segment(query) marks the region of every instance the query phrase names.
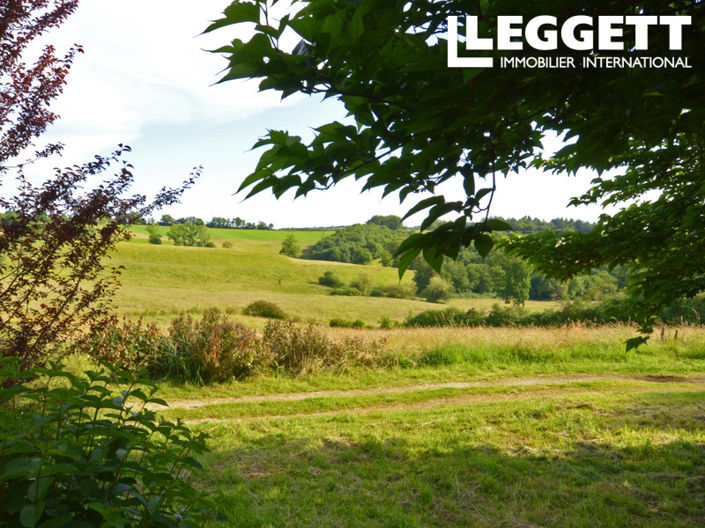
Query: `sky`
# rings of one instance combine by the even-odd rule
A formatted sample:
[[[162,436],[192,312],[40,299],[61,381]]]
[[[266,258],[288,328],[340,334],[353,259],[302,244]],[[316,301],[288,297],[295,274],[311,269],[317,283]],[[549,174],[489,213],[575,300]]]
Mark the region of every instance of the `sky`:
[[[90,160],[96,154],[108,154],[120,143],[133,147],[128,159],[135,167],[135,192],[152,195],[163,186],[179,186],[194,166],[203,165],[202,177],[185,193],[180,204],[164,209],[161,213],[176,217],[195,216],[208,220],[215,216],[273,223],[277,227],[339,226],[362,222],[377,214],[402,214],[416,202],[400,203],[395,195],[382,199],[379,191],[360,193],[362,183],[347,181],[330,190],[294,200],[291,192],[277,200],[266,191],[246,201],[234,192],[256,164],[259,154],[250,147],[270,129],[281,129],[312,138],[312,128],[335,119],[346,119],[341,103],[296,95],[281,101],[277,92],[257,92],[257,81],[233,81],[215,85],[227,62],[223,56],[208,52],[236,38],[248,38],[247,29],[227,28],[203,36],[202,31],[227,7],[227,0],[83,0],[77,12],[48,38],[61,51],[78,42],[86,52],[76,58],[64,92],[52,107],[61,117],[41,139],[47,142],[61,141],[67,146],[62,159],[51,159],[52,166],[72,164]],[[504,217],[573,218],[594,221],[603,211],[599,206],[566,207],[570,198],[587,190],[594,174],[584,171],[573,177],[561,174],[542,174],[534,170],[499,178],[491,215]],[[459,199],[463,195],[460,181],[444,184],[440,190],[449,198]],[[423,218],[418,215],[409,219],[406,225],[418,225]],[[40,165],[32,170],[40,171],[47,168]]]

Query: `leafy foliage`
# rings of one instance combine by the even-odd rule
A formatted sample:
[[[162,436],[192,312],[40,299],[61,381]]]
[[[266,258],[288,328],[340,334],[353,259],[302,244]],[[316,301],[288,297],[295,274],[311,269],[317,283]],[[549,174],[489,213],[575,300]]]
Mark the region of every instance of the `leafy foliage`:
[[[333,288],[341,288],[344,284],[343,280],[334,272],[329,270],[325,272],[320,278],[319,276],[318,283],[321,285]]]
[[[172,321],[169,330],[169,346],[156,350],[150,359],[149,370],[154,379],[165,378],[175,381],[202,384],[227,381],[233,378],[242,378],[252,373],[263,359],[261,353],[261,346],[254,331],[242,325],[231,322],[216,309],[209,309],[204,312],[202,320],[194,321],[190,315],[182,314]]]
[[[456,258],[461,248],[472,244],[485,257],[495,243],[488,233],[509,229],[506,223],[488,218],[497,177],[532,165],[549,170],[575,172],[582,168],[603,171],[627,167],[622,176],[595,178],[592,189],[573,203],[621,204],[639,199],[612,217],[603,216],[591,233],[542,234],[518,239],[510,247],[548,277],[565,279],[598,267],[624,265],[634,273],[630,289],[634,307],[648,332],[649,314],[681,297],[690,297],[705,289],[703,194],[704,190],[705,86],[705,5],[700,0],[579,3],[569,0],[542,2],[440,0],[436,1],[364,0],[359,2],[299,1],[274,25],[266,0],[234,1],[206,31],[244,23],[257,24],[249,41],[236,40],[216,50],[227,57],[230,65],[223,79],[260,78],[260,90],[278,90],[284,98],[295,93],[319,94],[342,101],[356,124],[330,122],[316,128],[316,135],[309,143],[284,131],[272,130],[254,145],[265,149],[255,170],[239,186],[251,196],[269,188],[278,198],[291,189],[298,197],[336,184],[349,177],[365,181],[364,189],[381,188],[385,194],[398,193],[402,201],[423,192],[436,193],[439,185],[453,179],[462,182],[467,198],[449,203],[442,195],[421,199],[407,213],[427,212],[419,233],[412,235],[398,248],[400,274],[421,254],[437,272],[445,257]],[[554,15],[560,21],[570,15],[690,15],[693,21],[679,53],[692,61],[693,69],[572,69],[569,76],[559,69],[526,70],[503,68],[471,69],[447,68],[447,16],[475,15],[481,18],[484,35],[497,36],[497,14],[525,16]],[[544,136],[555,133],[572,141],[558,152],[538,155]],[[650,39],[650,56],[670,56],[669,39],[660,33]],[[625,50],[616,55],[641,55],[632,45],[635,28],[624,30]],[[285,48],[279,38],[286,30],[295,32],[300,39],[297,45]],[[573,57],[579,62],[584,52],[559,47],[554,54]],[[433,228],[434,221],[452,213],[457,219]],[[489,56],[502,55],[502,50],[482,52]]]
[[[373,260],[381,258],[384,253],[394,252],[404,237],[404,230],[392,230],[386,225],[381,225],[374,222],[365,224],[357,224],[336,230],[333,234],[326,237],[304,251],[304,258],[352,263],[357,264],[370,264]]]
[[[162,242],[161,235],[159,232],[158,224],[152,223],[147,228],[148,233],[149,237],[148,240],[150,244],[160,245]]]
[[[274,319],[287,319],[287,315],[281,307],[270,301],[261,300],[253,302],[243,309],[243,314],[258,317],[264,317]]]
[[[61,352],[65,342],[79,342],[107,319],[112,294],[118,283],[119,269],[107,267],[104,259],[115,247],[118,242],[131,236],[127,225],[135,212],[143,216],[160,207],[177,202],[181,194],[197,178],[197,172],[179,189],[163,189],[149,204],[143,195],[125,196],[134,179],[130,165],[121,158],[130,147],[122,147],[109,157],[96,156],[94,161],[83,165],[56,171],[53,177],[40,186],[33,186],[19,169],[17,195],[8,199],[0,197],[0,208],[9,211],[0,217],[0,253],[4,258],[1,278],[4,286],[0,292],[0,310],[5,315],[0,322],[0,344],[2,356],[21,357],[23,367],[42,364],[49,352]],[[118,166],[116,173],[92,189],[81,189],[90,179],[111,169],[114,164]]]
[[[145,325],[141,320],[136,322],[125,320],[119,322],[116,318],[112,318],[103,325],[95,330],[86,340],[77,347],[77,351],[135,374],[149,368],[151,358],[167,352],[171,345],[155,324]]]
[[[203,467],[192,457],[206,451],[203,433],[194,434],[184,425],[161,420],[152,412],[145,409],[146,404],[166,404],[154,395],[157,387],[124,371],[110,370],[106,373],[87,372],[87,380],[56,368],[21,370],[17,359],[0,358],[0,384],[20,377],[33,379],[32,385],[18,385],[3,390],[0,408],[0,525],[8,527],[50,527],[71,526],[94,527],[191,527],[200,525],[211,517],[212,503],[194,490],[190,483]],[[116,382],[126,386],[117,397],[109,388]]]
[[[208,229],[205,225],[191,222],[174,224],[167,233],[167,237],[174,241],[174,244],[178,246],[188,246],[207,247],[210,237]]]
[[[295,258],[299,257],[301,253],[301,249],[295,236],[292,234],[287,236],[285,240],[282,242],[282,246],[279,253],[289,257]]]
[[[62,24],[77,8],[79,0],[42,0],[29,2],[4,1],[0,5],[0,95],[0,174],[6,171],[5,162],[22,154],[32,143],[58,116],[48,109],[50,102],[61,94],[69,71],[76,54],[82,52],[81,46],[72,47],[63,58],[57,58],[53,46],[48,45],[43,48],[33,65],[28,67],[23,61],[23,55],[36,39],[49,30]],[[54,143],[35,153],[36,157],[43,157],[61,150],[62,145]]]
[[[436,303],[448,300],[451,297],[452,289],[448,283],[439,277],[432,277],[422,293],[423,297],[429,302],[434,302]]]

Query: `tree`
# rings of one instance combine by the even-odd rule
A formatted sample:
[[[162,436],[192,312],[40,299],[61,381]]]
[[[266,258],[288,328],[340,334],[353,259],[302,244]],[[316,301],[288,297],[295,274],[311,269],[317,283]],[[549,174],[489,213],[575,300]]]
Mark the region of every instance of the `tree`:
[[[161,235],[159,231],[159,224],[151,223],[147,226],[147,230],[149,237],[148,239],[150,244],[154,244],[157,245],[162,244]]]
[[[421,294],[427,301],[437,303],[449,300],[452,293],[452,287],[444,280],[441,277],[435,276],[430,279],[428,284]]]
[[[490,232],[507,228],[506,223],[488,217],[497,177],[531,165],[555,171],[597,170],[593,188],[574,203],[618,203],[640,199],[614,216],[603,216],[593,232],[529,236],[516,239],[509,247],[551,278],[564,279],[603,265],[624,265],[634,272],[630,291],[635,313],[649,330],[648,317],[657,307],[705,290],[705,224],[703,220],[705,119],[705,3],[698,0],[607,0],[597,3],[556,0],[549,2],[430,0],[368,0],[334,3],[324,0],[300,2],[273,26],[266,0],[234,1],[208,31],[234,24],[259,23],[249,41],[236,40],[218,50],[231,62],[224,79],[261,78],[260,90],[279,90],[284,98],[294,93],[317,94],[341,100],[356,124],[332,122],[319,126],[310,142],[274,129],[254,145],[267,148],[255,169],[239,186],[250,196],[269,188],[278,198],[292,188],[298,197],[349,178],[364,180],[366,189],[381,188],[385,194],[398,193],[402,201],[420,192],[435,193],[439,184],[456,178],[463,182],[467,199],[448,203],[440,194],[421,201],[408,212],[428,211],[420,231],[400,246],[399,268],[402,273],[419,253],[438,270],[445,255],[454,259],[461,247],[472,244],[485,256],[494,244]],[[484,36],[497,39],[497,15],[555,15],[560,22],[573,15],[687,15],[693,18],[683,37],[681,51],[670,52],[671,27],[651,26],[648,50],[635,50],[635,26],[623,26],[624,50],[599,54],[623,56],[686,56],[694,68],[606,68],[544,69],[500,68],[468,69],[447,67],[448,15],[460,16],[462,34],[465,14],[479,16]],[[572,141],[557,153],[535,154],[545,136],[554,132]],[[571,57],[578,62],[591,52],[569,50],[561,42],[557,50],[543,55]],[[297,46],[284,49],[278,36],[291,29],[301,38]],[[601,177],[606,170],[627,167],[625,175],[615,178]],[[434,222],[449,213],[457,219],[429,230]],[[497,62],[506,51],[482,51]],[[531,56],[532,50],[515,52],[518,57]]]
[[[505,270],[505,280],[503,285],[497,292],[502,299],[506,302],[523,306],[529,297],[531,282],[531,275],[529,267],[524,262],[519,259],[505,256],[502,268]]]
[[[428,263],[421,259],[418,259],[413,263],[414,275],[412,279],[416,287],[416,292],[421,295],[423,291],[427,288],[432,278],[437,275]]]
[[[66,343],[80,342],[109,318],[113,291],[117,288],[120,269],[106,265],[105,257],[113,251],[118,242],[130,238],[129,221],[134,211],[144,216],[163,206],[175,204],[183,190],[194,181],[190,180],[180,189],[163,189],[150,204],[144,195],[124,196],[134,179],[130,165],[122,159],[129,147],[122,147],[110,157],[98,157],[90,163],[56,171],[52,178],[38,186],[31,185],[20,169],[17,179],[19,190],[13,198],[0,198],[0,209],[7,211],[0,220],[0,254],[3,258],[0,276],[3,286],[0,292],[0,354],[4,357],[18,357],[23,370],[43,364],[49,353],[66,353]],[[115,166],[115,174],[93,188],[86,187],[91,177],[100,176]]]
[[[279,253],[289,257],[295,258],[299,257],[301,253],[301,249],[296,238],[293,234],[289,234],[286,238],[282,243],[282,246]]]
[[[77,8],[78,0],[36,0],[32,1],[6,0],[0,3],[0,175],[8,169],[3,165],[10,159],[20,156],[32,143],[58,116],[49,110],[49,104],[62,92],[66,77],[76,54],[83,51],[80,46],[73,46],[62,59],[57,57],[52,45],[45,46],[32,66],[27,66],[23,61],[23,54],[35,39],[63,23]],[[60,150],[62,146],[55,143],[35,152],[35,157],[44,157]]]
[[[96,156],[93,162],[57,170],[41,185],[33,185],[25,176],[23,165],[61,150],[61,145],[47,145],[28,157],[26,151],[58,116],[50,111],[49,105],[61,92],[75,54],[82,50],[77,45],[59,59],[51,45],[38,50],[38,59],[28,68],[23,55],[27,50],[37,50],[35,39],[61,24],[77,7],[77,1],[41,0],[27,1],[9,0],[0,3],[0,175],[6,177],[13,171],[17,189],[14,197],[0,196],[0,296],[0,356],[18,358],[22,370],[44,363],[49,353],[66,353],[66,343],[79,341],[105,320],[120,270],[106,266],[104,258],[118,242],[130,236],[127,226],[131,219],[145,217],[161,206],[175,203],[187,184],[179,190],[163,189],[150,205],[144,196],[124,196],[133,181],[131,166],[122,159],[129,147],[121,146],[111,157]],[[116,172],[96,186],[92,180],[114,168]]]
[[[400,217],[393,215],[381,216],[383,215],[374,215],[371,219],[367,221],[367,224],[372,224],[383,225],[393,230],[403,227],[402,220]]]
[[[173,225],[167,233],[167,237],[173,240],[174,244],[178,246],[190,246],[205,247],[208,243],[210,239],[210,235],[206,226],[202,224],[197,224],[190,221],[185,223],[177,223]]]

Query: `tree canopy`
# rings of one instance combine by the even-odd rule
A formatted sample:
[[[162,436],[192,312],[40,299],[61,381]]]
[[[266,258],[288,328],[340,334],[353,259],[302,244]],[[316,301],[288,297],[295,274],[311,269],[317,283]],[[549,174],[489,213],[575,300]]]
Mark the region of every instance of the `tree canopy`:
[[[444,255],[455,259],[461,248],[472,244],[485,256],[495,243],[489,233],[509,227],[489,216],[497,177],[531,166],[571,174],[583,168],[597,171],[591,190],[573,202],[624,205],[615,216],[602,216],[592,232],[545,233],[518,237],[506,245],[549,277],[566,278],[595,267],[625,265],[634,273],[631,289],[635,312],[648,331],[648,317],[657,307],[705,289],[705,221],[702,204],[705,197],[704,143],[705,129],[705,3],[698,0],[606,0],[598,3],[555,0],[549,2],[432,0],[293,1],[288,12],[265,0],[233,1],[207,31],[242,23],[256,24],[253,36],[246,42],[237,39],[216,51],[226,55],[230,64],[223,79],[261,78],[260,90],[278,90],[284,98],[295,93],[318,94],[341,101],[356,124],[333,121],[315,129],[315,137],[307,142],[285,131],[271,130],[254,145],[265,149],[255,170],[241,183],[251,196],[269,188],[277,197],[292,189],[297,197],[353,177],[364,182],[364,189],[381,188],[385,195],[397,192],[402,202],[424,192],[436,193],[438,185],[452,179],[462,179],[466,199],[450,202],[438,193],[411,206],[407,215],[428,211],[419,233],[410,236],[399,249],[401,274],[420,253],[435,268],[440,268]],[[516,56],[572,57],[578,62],[586,55],[687,57],[693,68],[596,68],[552,69],[448,67],[448,16],[459,16],[463,35],[465,15],[477,16],[483,37],[497,37],[497,16],[510,14],[525,16],[554,15],[560,22],[571,16],[689,15],[693,23],[684,29],[681,50],[670,51],[670,27],[650,26],[648,52],[637,49],[636,25],[622,27],[623,51],[576,51],[561,45],[554,51],[519,50],[511,53]],[[567,142],[557,153],[541,153],[542,140],[549,134],[557,134]],[[292,31],[297,35],[295,47],[283,45]],[[507,51],[480,51],[483,56],[500,57]],[[606,177],[609,169],[619,169],[622,176]],[[433,226],[440,217],[454,221]]]

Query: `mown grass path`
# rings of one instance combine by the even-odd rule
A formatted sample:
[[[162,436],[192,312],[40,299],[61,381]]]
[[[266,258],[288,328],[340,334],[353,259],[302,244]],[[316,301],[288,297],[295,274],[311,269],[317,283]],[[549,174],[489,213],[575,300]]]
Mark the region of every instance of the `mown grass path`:
[[[192,409],[212,405],[269,402],[288,402],[299,401],[317,398],[341,398],[370,395],[388,395],[445,389],[461,389],[503,386],[516,386],[520,387],[540,385],[575,383],[579,382],[622,381],[640,380],[659,383],[673,382],[700,385],[705,385],[705,373],[701,376],[690,377],[662,376],[643,376],[637,377],[582,375],[564,376],[542,376],[515,378],[498,379],[486,381],[434,383],[407,386],[379,387],[366,389],[302,392],[275,394],[239,396],[201,399],[176,399],[169,402],[168,409]],[[154,410],[165,410],[164,406],[152,405],[148,407]]]
[[[180,418],[211,435],[212,453],[204,459],[208,476],[198,485],[219,496],[218,503],[231,518],[228,526],[259,528],[282,527],[510,527],[688,527],[705,525],[705,373],[692,371],[682,376],[635,373],[631,375],[568,375],[509,377],[488,380],[352,389],[173,400],[163,415]]]

